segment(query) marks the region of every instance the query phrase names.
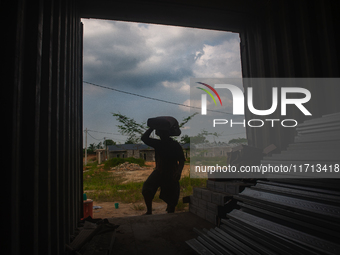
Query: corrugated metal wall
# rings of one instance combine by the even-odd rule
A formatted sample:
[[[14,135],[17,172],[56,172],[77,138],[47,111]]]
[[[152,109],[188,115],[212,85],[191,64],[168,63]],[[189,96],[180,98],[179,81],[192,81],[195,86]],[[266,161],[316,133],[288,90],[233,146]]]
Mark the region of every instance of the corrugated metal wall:
[[[82,25],[78,16],[75,1],[58,0],[50,1],[22,1],[13,1],[8,11],[14,10],[8,17],[9,34],[7,38],[8,47],[4,48],[12,57],[6,70],[11,77],[11,90],[9,96],[12,102],[8,107],[10,118],[5,121],[11,121],[11,127],[8,131],[11,139],[11,145],[10,171],[5,173],[5,179],[9,188],[5,201],[10,206],[5,209],[6,223],[10,223],[6,243],[10,244],[8,252],[3,254],[62,254],[82,215]]]
[[[240,33],[241,39],[241,53],[243,77],[340,77],[340,51],[338,46],[340,43],[337,23],[339,6],[339,1],[289,1],[281,0],[279,1],[268,1],[258,14],[256,19],[248,23],[243,32]],[[283,149],[293,141],[295,133],[294,129],[287,129],[280,126],[276,128],[263,128],[259,129],[253,128],[248,128],[247,133],[249,144],[263,148],[273,143],[279,148]],[[333,86],[331,90],[326,90],[320,85],[312,85],[308,88],[311,92],[314,103],[309,106],[313,114],[312,118],[316,118],[322,115],[340,111],[340,105],[337,97],[340,93],[340,86]],[[271,105],[272,86],[263,85],[257,89],[254,88],[254,105],[260,109],[269,109]],[[297,109],[287,113],[289,118],[293,118],[303,123],[305,116]],[[259,116],[254,116],[249,111],[245,113],[247,119],[259,119]],[[273,114],[270,118],[283,119],[279,114]],[[252,85],[246,83],[245,87]]]
[[[165,1],[148,1],[140,3],[125,1],[118,4],[111,1],[41,0],[37,1],[15,0],[1,2],[1,8],[6,15],[3,25],[3,78],[1,83],[4,91],[3,122],[5,129],[4,138],[8,138],[10,156],[5,155],[3,163],[2,179],[4,183],[2,201],[4,215],[2,224],[5,235],[1,242],[6,244],[3,254],[62,254],[82,215],[82,27],[78,11],[81,10],[83,17],[92,17],[188,26],[205,28],[230,29],[240,33],[243,77],[339,77],[339,34],[335,23],[340,1],[321,0],[305,1],[244,1],[240,4],[233,4],[239,1],[214,1],[207,5],[203,0],[196,7],[193,1],[187,5]],[[250,143],[261,148],[273,142],[282,149],[294,138],[293,132],[276,128],[269,131],[261,129],[249,131],[247,135]],[[321,86],[311,88],[312,95],[319,97],[318,104],[313,105],[313,117],[339,111],[339,89],[337,85],[332,91],[324,91]],[[271,94],[271,87],[263,86],[260,91],[256,91],[255,106],[266,108],[270,102],[264,99]],[[292,111],[292,115],[302,122],[304,117]],[[248,111],[246,118],[253,118]],[[139,5],[143,6],[143,12],[140,11]]]

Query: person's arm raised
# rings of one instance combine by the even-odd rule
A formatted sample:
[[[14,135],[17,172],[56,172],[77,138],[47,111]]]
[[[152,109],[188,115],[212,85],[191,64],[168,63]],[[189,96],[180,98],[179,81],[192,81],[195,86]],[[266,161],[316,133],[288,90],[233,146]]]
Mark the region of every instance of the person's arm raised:
[[[153,128],[149,128],[142,136],[141,139],[145,144],[150,146],[153,147],[157,146],[157,144],[158,140],[156,139],[150,138],[150,136],[154,129]]]

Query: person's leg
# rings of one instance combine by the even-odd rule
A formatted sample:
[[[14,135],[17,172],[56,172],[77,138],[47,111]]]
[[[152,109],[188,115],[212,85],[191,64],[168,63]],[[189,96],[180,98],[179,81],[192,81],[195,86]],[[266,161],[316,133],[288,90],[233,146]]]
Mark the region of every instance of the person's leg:
[[[161,187],[160,198],[167,203],[167,206],[166,211],[169,213],[173,213],[175,212],[175,208],[177,204],[179,199],[180,189],[179,182],[177,181],[170,181],[167,179],[168,180],[163,180]]]
[[[158,172],[154,171],[153,171],[143,185],[142,192],[144,198],[145,204],[147,208],[147,212],[144,214],[148,215],[152,214],[152,201],[156,193],[159,186],[159,176]]]
[[[147,195],[145,196],[144,194],[144,199],[147,209],[146,213],[144,214],[148,215],[152,214],[152,202],[153,198]]]
[[[174,213],[175,211],[175,206],[171,205],[168,204],[167,208],[167,212],[170,213]]]

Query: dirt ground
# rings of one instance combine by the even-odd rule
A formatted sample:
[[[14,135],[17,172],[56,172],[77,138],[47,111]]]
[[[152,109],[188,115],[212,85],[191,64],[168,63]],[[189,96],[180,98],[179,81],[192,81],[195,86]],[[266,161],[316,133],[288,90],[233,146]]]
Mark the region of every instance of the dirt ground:
[[[129,203],[130,204],[119,203],[119,207],[117,210],[115,207],[115,202],[96,202],[94,201],[93,205],[95,206],[99,206],[103,207],[100,209],[94,209],[93,212],[93,218],[114,218],[118,217],[135,216],[141,215],[145,213],[146,211],[144,203],[135,203],[137,204]],[[163,214],[168,213],[164,210],[166,210],[166,203],[155,203],[154,201],[153,206],[153,214]]]
[[[138,182],[145,181],[150,174],[151,174],[154,169],[155,165],[155,162],[146,162],[144,163],[148,166],[147,167],[143,167],[141,170],[127,171],[119,171],[115,170],[111,171],[108,172],[113,172],[113,174],[117,175],[127,180],[122,181],[124,182],[122,183],[133,182]],[[190,168],[190,166],[189,165],[185,165],[182,172],[182,178],[186,176],[189,176]]]
[[[102,208],[98,209],[93,209],[93,218],[110,218],[131,216],[135,216],[145,214],[146,210],[144,203],[120,203],[118,200],[119,206],[117,210],[115,207],[115,202],[101,202],[93,201],[93,206],[98,206]],[[144,167],[140,170],[126,171],[122,171],[112,170],[113,174],[123,177],[125,179],[123,183],[130,182],[136,182],[145,181],[150,174],[153,170],[155,166],[155,162],[146,162],[147,167]],[[153,202],[153,214],[166,214],[166,203],[162,202]],[[190,169],[190,165],[185,165],[182,173],[182,177],[189,175]]]

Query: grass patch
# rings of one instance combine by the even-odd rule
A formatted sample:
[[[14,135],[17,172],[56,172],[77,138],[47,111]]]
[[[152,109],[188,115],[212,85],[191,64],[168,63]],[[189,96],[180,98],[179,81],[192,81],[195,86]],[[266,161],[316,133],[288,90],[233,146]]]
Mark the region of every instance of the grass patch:
[[[143,183],[142,182],[136,183],[121,183],[125,180],[122,177],[114,175],[110,172],[106,171],[101,171],[96,168],[92,168],[88,171],[83,173],[83,186],[84,190],[87,194],[87,197],[92,199],[96,201],[107,202],[112,202],[116,201],[128,203],[140,202],[143,198],[141,191]]]
[[[134,183],[118,184],[117,181],[112,180],[110,185],[109,180],[105,180],[97,187],[93,184],[88,185],[84,185],[84,190],[88,190],[87,197],[91,198],[96,201],[107,202],[111,202],[134,203],[143,201],[143,197],[141,192],[143,183],[142,182],[138,183]]]
[[[188,205],[189,204],[184,204],[182,199],[181,198],[178,202],[178,203],[175,209],[177,211],[185,211],[187,209]]]
[[[136,211],[144,211],[146,207],[144,207],[146,206],[140,203],[138,204],[133,204],[131,208]]]
[[[180,196],[183,197],[187,196],[192,195],[193,191],[193,187],[206,187],[206,183],[207,179],[189,178],[191,177],[187,176],[185,177],[184,177],[179,181],[180,185]]]
[[[122,183],[125,179],[120,176],[115,175],[111,172],[97,168],[97,164],[91,164],[91,168],[87,171],[83,173],[83,187],[86,194],[88,198],[92,199],[98,202],[110,202],[133,203],[140,203],[144,201],[142,194],[142,190],[143,182],[136,182]],[[198,179],[194,178],[190,179],[187,175],[180,180],[180,196],[179,203],[176,210],[183,210],[187,204],[182,204],[182,198],[186,196],[192,195],[193,187],[206,187],[206,179]],[[160,190],[158,190],[154,198],[153,202],[163,202],[159,198]]]

